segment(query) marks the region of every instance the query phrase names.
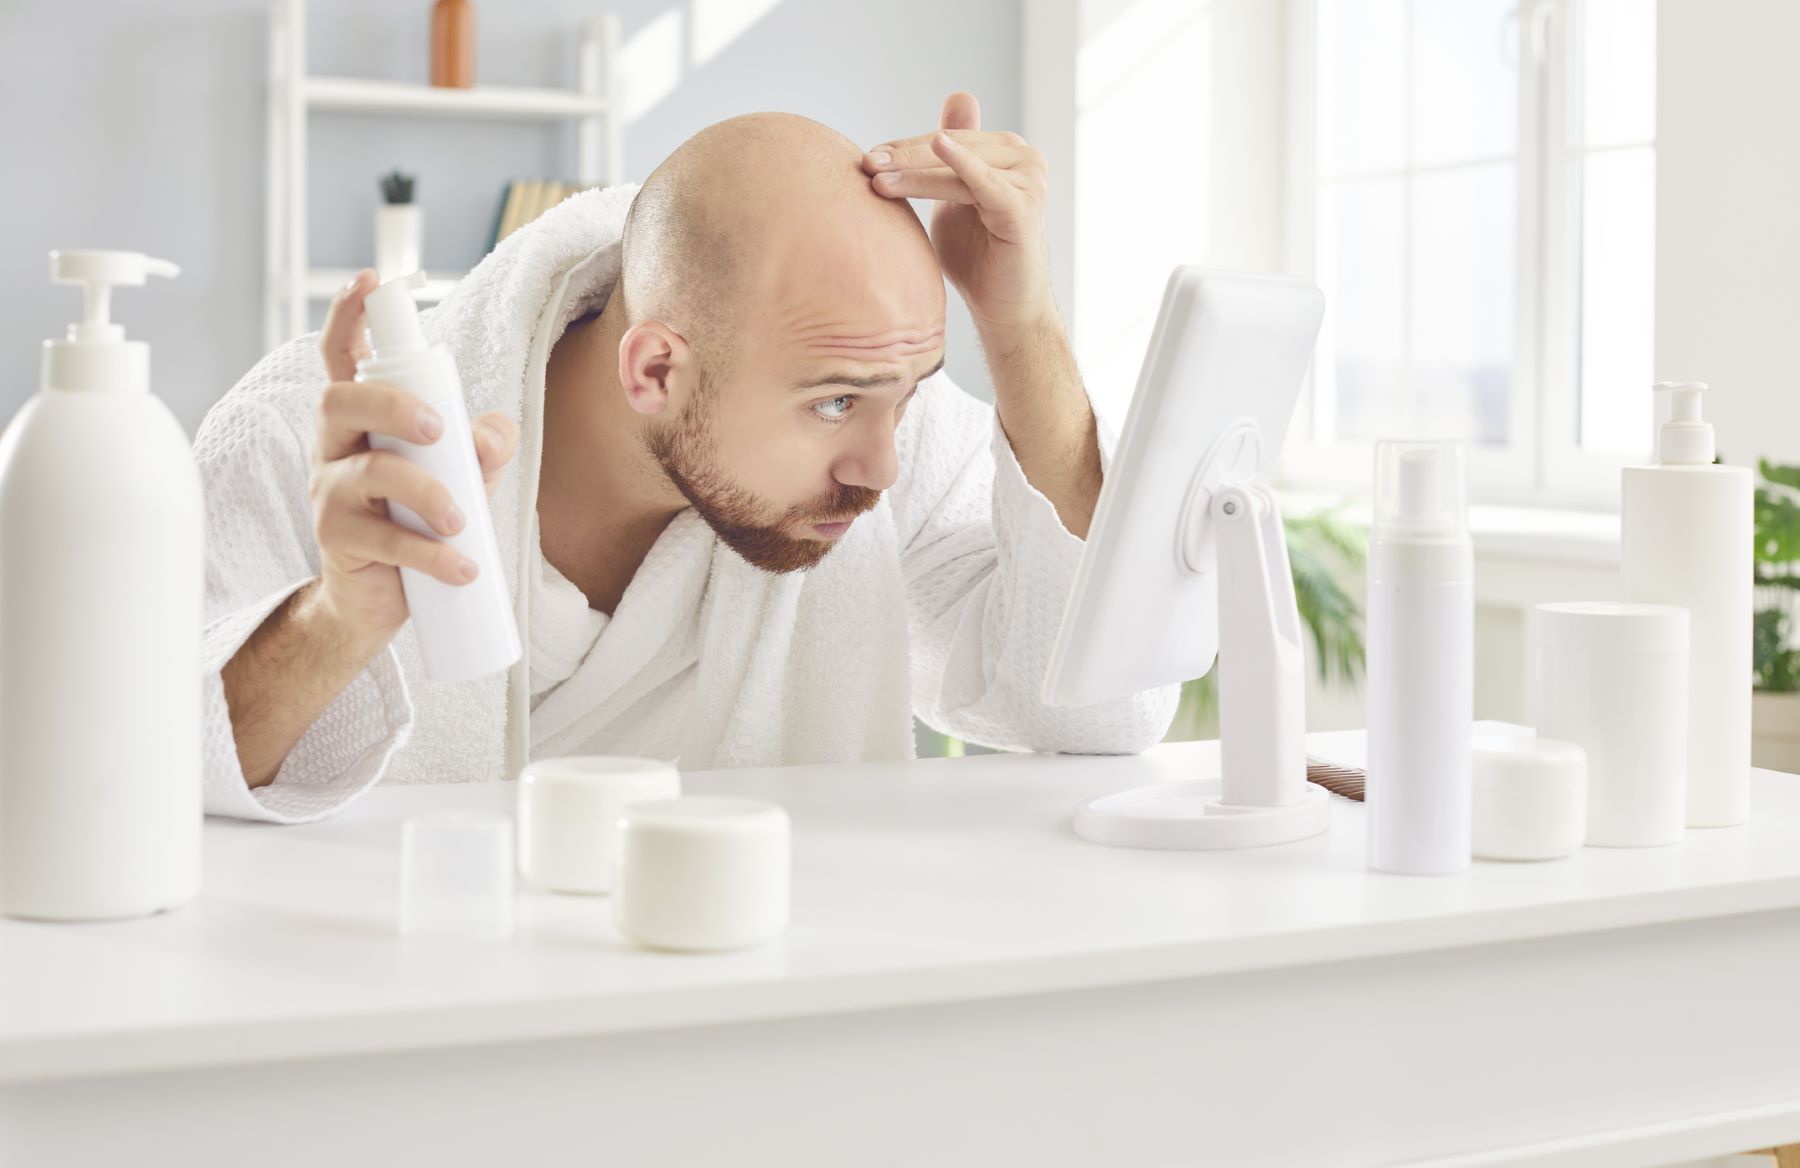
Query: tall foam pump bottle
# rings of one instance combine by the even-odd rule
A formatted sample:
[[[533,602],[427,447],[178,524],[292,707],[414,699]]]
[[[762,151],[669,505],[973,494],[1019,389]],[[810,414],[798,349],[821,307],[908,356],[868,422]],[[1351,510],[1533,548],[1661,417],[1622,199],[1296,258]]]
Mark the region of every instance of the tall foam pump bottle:
[[[1368,751],[1366,785],[1368,867],[1377,871],[1414,875],[1448,875],[1470,867],[1472,851],[1473,558],[1466,518],[1466,478],[1460,445],[1440,442],[1381,442],[1376,447],[1375,513],[1369,552],[1367,670]]]
[[[168,408],[148,391],[149,347],[109,320],[111,290],[179,274],[176,265],[127,251],[51,251],[51,280],[85,287],[86,319],[43,347],[40,389],[0,436],[0,911],[17,918],[72,921],[136,917],[181,905],[198,895],[201,874],[203,507],[200,477],[184,431]]]
[[[1624,596],[1627,601],[1676,605],[1690,610],[1690,634],[1686,822],[1689,827],[1731,826],[1749,819],[1754,526],[1753,479],[1747,468],[1715,464],[1715,432],[1702,418],[1703,382],[1664,382],[1654,387],[1668,401],[1670,414],[1658,433],[1656,465],[1623,469],[1621,545]]]

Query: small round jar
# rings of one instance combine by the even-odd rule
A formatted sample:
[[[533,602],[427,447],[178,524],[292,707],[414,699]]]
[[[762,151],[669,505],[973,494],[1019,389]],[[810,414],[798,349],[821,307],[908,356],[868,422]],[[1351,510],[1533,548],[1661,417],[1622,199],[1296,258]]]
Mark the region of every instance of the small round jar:
[[[1567,857],[1585,842],[1587,811],[1587,758],[1581,747],[1563,740],[1522,737],[1476,738],[1472,755],[1473,845],[1475,857],[1486,860],[1541,861]]]
[[[1685,829],[1686,801],[1689,615],[1685,608],[1661,605],[1591,602],[1539,605],[1536,611],[1536,723],[1539,736],[1573,742],[1584,749],[1588,762],[1587,844],[1594,846],[1663,846],[1681,841]]]
[[[522,769],[518,782],[517,813],[520,871],[528,880],[547,889],[562,893],[603,894],[611,890],[616,858],[618,823],[622,809],[637,802],[672,799],[680,796],[680,778],[675,764],[661,760],[623,756],[571,756],[535,760]]]
[[[648,948],[681,951],[710,951],[742,948],[769,941],[785,931],[789,917],[791,855],[789,817],[782,807],[762,800],[715,795],[632,804],[621,813],[614,892],[615,923],[627,937]]]

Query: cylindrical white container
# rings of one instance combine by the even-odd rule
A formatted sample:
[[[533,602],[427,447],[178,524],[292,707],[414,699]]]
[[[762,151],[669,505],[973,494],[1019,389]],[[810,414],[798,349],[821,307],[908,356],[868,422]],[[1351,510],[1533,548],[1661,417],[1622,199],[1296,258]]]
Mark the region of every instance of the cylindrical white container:
[[[1367,671],[1368,760],[1366,786],[1368,867],[1383,872],[1426,875],[1465,871],[1471,860],[1471,733],[1473,721],[1473,559],[1466,523],[1465,484],[1461,446],[1451,443],[1385,442],[1377,444],[1374,522],[1369,553]]]
[[[1681,841],[1684,826],[1687,708],[1688,613],[1674,606],[1586,602],[1539,605],[1535,613],[1536,661],[1536,724],[1540,736],[1574,742],[1586,752],[1588,764],[1587,844],[1594,846],[1661,846]]]
[[[398,931],[406,937],[479,940],[499,939],[510,935],[514,927],[514,828],[505,816],[461,810],[422,814],[405,820],[402,833]]]
[[[1713,428],[1701,420],[1702,383],[1661,383],[1671,414],[1658,440],[1659,465],[1623,470],[1621,564],[1625,600],[1682,606],[1689,611],[1691,622],[1686,764],[1686,824],[1697,828],[1746,823],[1750,809],[1754,488],[1748,469],[1714,464]]]
[[[626,807],[620,815],[618,864],[613,893],[615,922],[625,935],[645,947],[683,951],[727,950],[763,943],[781,934],[789,920],[791,854],[789,817],[783,808],[763,800],[711,796],[639,803]]]
[[[1586,841],[1587,798],[1587,757],[1580,746],[1563,740],[1521,736],[1477,739],[1473,753],[1473,823],[1474,855],[1484,860],[1539,861],[1568,857]]]
[[[418,204],[380,204],[376,210],[375,236],[377,272],[381,280],[386,281],[405,276],[422,268],[422,209]]]
[[[40,392],[28,401],[0,438],[0,817],[0,907],[8,916],[52,920],[92,920],[140,916],[186,903],[198,894],[201,878],[201,641],[204,569],[202,483],[183,429],[165,405],[149,392],[149,348],[108,320],[112,287],[144,285],[147,275],[175,276],[175,265],[124,251],[52,251],[51,279],[86,286],[86,322],[70,326],[66,340],[44,343]]]
[[[527,879],[555,892],[601,894],[611,891],[617,848],[618,820],[626,805],[680,797],[680,774],[673,763],[655,759],[615,756],[575,756],[532,760],[518,778],[518,826],[520,870]]]
[[[445,485],[466,521],[457,534],[443,537],[411,509],[391,500],[388,505],[392,519],[411,530],[447,543],[479,566],[476,578],[467,584],[450,584],[411,568],[401,568],[403,587],[427,675],[434,682],[460,682],[507,668],[521,657],[521,647],[460,380],[447,348],[425,343],[412,290],[424,279],[418,272],[375,289],[365,300],[373,352],[357,364],[357,381],[377,381],[405,389],[442,415],[444,430],[435,443],[418,444],[382,435],[369,435],[371,447],[396,452]]]

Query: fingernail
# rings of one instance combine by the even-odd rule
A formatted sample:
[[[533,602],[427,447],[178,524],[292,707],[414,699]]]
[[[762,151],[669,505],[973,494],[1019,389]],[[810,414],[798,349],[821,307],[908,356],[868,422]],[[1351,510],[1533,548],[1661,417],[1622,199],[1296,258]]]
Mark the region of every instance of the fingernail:
[[[886,151],[876,151],[869,155],[871,161],[877,165],[887,165],[892,161],[892,157],[890,153]]]
[[[498,451],[503,445],[499,431],[487,421],[476,422],[477,436],[486,435],[491,446]]]
[[[465,582],[472,581],[478,573],[478,567],[474,561],[464,557],[459,563],[457,571],[460,579]]]
[[[898,184],[902,176],[900,172],[885,172],[877,176],[878,181],[890,186]]]
[[[444,424],[442,418],[435,410],[428,406],[421,406],[418,411],[417,418],[417,425],[420,432],[427,440],[434,440],[442,434]]]
[[[452,504],[448,510],[445,517],[447,533],[454,534],[462,530],[465,524],[465,517],[458,507]]]

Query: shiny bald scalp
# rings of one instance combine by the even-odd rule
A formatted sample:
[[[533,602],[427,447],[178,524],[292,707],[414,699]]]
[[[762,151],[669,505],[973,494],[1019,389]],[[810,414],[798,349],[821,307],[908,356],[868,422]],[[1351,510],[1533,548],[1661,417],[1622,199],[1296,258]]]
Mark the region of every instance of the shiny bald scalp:
[[[923,240],[923,227],[907,201],[884,199],[870,191],[861,166],[862,150],[847,137],[814,120],[787,113],[754,113],[710,125],[687,140],[646,178],[629,208],[622,237],[620,287],[628,326],[654,318],[682,335],[710,368],[729,360],[749,307],[779,293],[785,251],[810,234],[808,242],[829,245],[817,235],[834,230],[901,230]]]

